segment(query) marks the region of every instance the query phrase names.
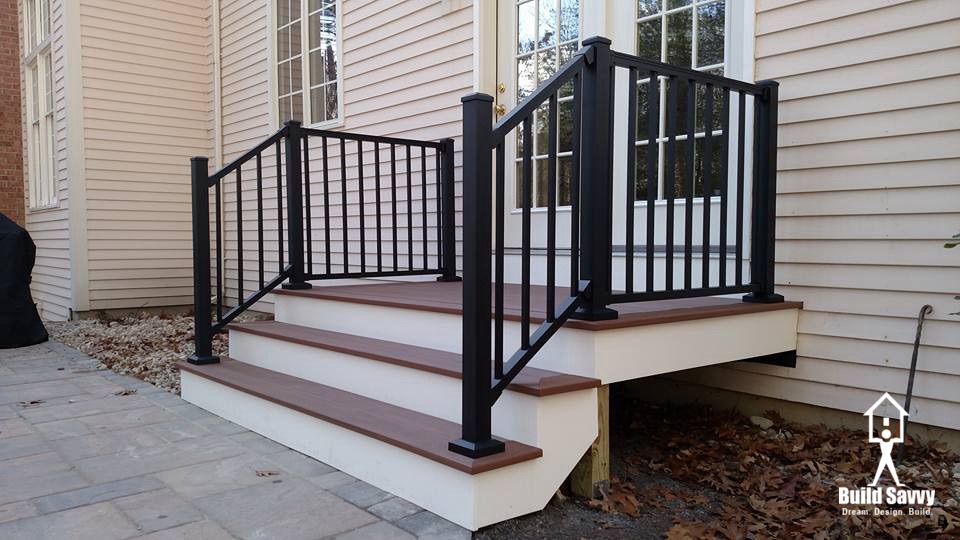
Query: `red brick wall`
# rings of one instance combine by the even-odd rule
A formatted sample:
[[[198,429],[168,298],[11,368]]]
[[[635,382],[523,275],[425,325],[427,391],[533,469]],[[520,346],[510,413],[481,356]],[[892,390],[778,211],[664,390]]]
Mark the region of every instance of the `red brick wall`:
[[[25,210],[21,118],[20,54],[18,24],[18,0],[0,0],[0,212],[22,225],[25,219]]]

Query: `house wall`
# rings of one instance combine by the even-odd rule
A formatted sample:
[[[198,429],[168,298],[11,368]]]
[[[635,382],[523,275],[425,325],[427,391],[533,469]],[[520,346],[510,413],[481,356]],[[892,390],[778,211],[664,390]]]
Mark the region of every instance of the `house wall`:
[[[68,147],[67,142],[67,58],[66,37],[67,17],[66,0],[52,0],[50,5],[51,13],[51,53],[53,61],[56,182],[57,190],[57,205],[53,208],[38,210],[26,210],[25,218],[26,226],[37,247],[36,259],[30,291],[42,317],[49,320],[63,320],[69,317],[73,303],[71,267],[71,235],[69,223],[70,201],[70,185],[67,180]],[[25,121],[20,121],[21,147],[26,148]],[[21,64],[19,94],[25,95],[24,68]],[[30,195],[25,176],[21,173],[20,178],[23,183],[25,196]],[[27,155],[24,151],[20,170],[26,170]],[[24,53],[22,39],[17,49],[22,59]],[[25,119],[26,109],[21,105],[21,119]],[[20,13],[20,28],[23,28],[22,7]]]
[[[3,0],[0,4],[0,212],[22,226],[25,224],[25,204],[23,176],[22,128],[20,95],[20,64],[19,13],[17,0]]]
[[[924,325],[910,420],[960,430],[960,317],[949,314],[960,310],[952,296],[960,291],[960,253],[942,248],[944,239],[957,232],[960,211],[960,3],[948,0],[887,1],[759,0],[756,17],[756,78],[780,80],[777,235],[777,290],[788,298],[806,303],[799,322],[798,366],[794,369],[742,364],[696,370],[679,376],[685,380],[743,392],[852,411],[864,411],[883,390],[901,398],[906,388],[917,315],[924,303],[935,308]]]
[[[82,125],[83,162],[78,172],[84,176],[86,211],[81,218],[86,232],[87,269],[85,279],[88,301],[76,303],[78,311],[192,304],[192,260],[189,156],[212,154],[213,128],[213,80],[211,7],[208,1],[168,0],[79,0],[78,34],[81,45],[82,116],[76,120]]]
[[[469,0],[343,0],[341,6],[344,122],[333,130],[427,140],[455,137],[458,168],[460,161],[460,97],[473,90],[473,8]],[[221,120],[223,163],[228,163],[280,127],[273,101],[271,3],[267,0],[221,0],[219,25]],[[247,294],[256,289],[255,230],[252,213],[255,197],[255,177],[245,169],[242,185],[244,206],[245,288]],[[224,185],[227,283],[230,296],[236,297],[235,185],[232,180]],[[275,189],[268,187],[264,191],[264,215],[266,235],[267,280],[275,274],[277,257]],[[360,226],[355,160],[348,160],[348,212],[351,228]],[[264,152],[264,186],[275,185],[273,149]],[[359,260],[359,242],[349,243],[353,263]],[[323,214],[320,197],[314,196],[314,219]],[[341,251],[340,236],[333,236],[332,251]],[[333,148],[330,160],[337,163],[338,151]],[[458,181],[456,208],[460,209],[460,190]],[[268,301],[261,303],[263,309],[271,309]],[[315,238],[316,249],[323,251],[320,242]]]

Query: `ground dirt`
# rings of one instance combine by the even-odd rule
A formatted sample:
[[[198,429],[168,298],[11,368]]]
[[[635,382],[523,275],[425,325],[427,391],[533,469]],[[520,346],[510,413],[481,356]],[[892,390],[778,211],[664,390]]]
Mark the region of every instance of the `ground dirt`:
[[[745,538],[960,538],[960,460],[956,449],[937,442],[920,443],[909,438],[904,462],[897,467],[902,482],[911,488],[936,489],[936,502],[929,515],[910,516],[908,507],[888,507],[903,509],[905,516],[845,516],[838,500],[839,486],[860,487],[871,481],[880,457],[879,450],[866,442],[865,432],[786,423],[775,411],[768,411],[763,418],[750,419],[733,411],[717,411],[703,406],[654,404],[615,390],[611,396],[611,489],[601,501],[571,497],[565,486],[544,511],[483,529],[476,537],[486,540],[528,538],[546,539]],[[765,419],[773,422],[767,430],[755,425]],[[886,477],[880,485],[893,485]]]

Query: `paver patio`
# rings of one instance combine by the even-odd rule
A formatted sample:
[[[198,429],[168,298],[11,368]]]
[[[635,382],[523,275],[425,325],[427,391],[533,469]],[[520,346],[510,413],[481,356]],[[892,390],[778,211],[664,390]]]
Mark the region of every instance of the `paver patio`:
[[[97,362],[78,351],[53,341],[36,346],[0,351],[0,537],[7,540],[72,539],[110,540],[140,537],[154,539],[317,539],[470,538],[469,531],[333,468],[222,419],[138,379],[96,369]]]

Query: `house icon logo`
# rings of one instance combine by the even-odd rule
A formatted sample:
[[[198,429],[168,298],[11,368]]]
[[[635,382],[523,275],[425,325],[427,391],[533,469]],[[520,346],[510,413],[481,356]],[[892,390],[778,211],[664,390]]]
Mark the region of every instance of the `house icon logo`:
[[[868,437],[868,442],[880,444],[882,456],[875,477],[869,485],[872,487],[877,485],[884,470],[888,470],[897,486],[902,486],[897,474],[892,456],[894,444],[904,442],[904,420],[910,414],[886,392],[863,414],[869,418]],[[881,416],[876,413],[877,409],[886,405],[892,405],[899,415],[896,433],[890,430],[890,416]],[[879,416],[882,420],[882,427],[879,431],[875,430],[875,419]]]

